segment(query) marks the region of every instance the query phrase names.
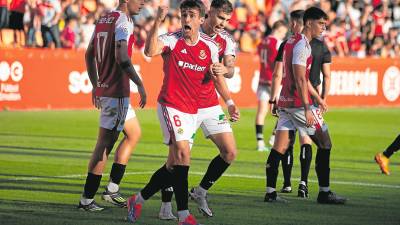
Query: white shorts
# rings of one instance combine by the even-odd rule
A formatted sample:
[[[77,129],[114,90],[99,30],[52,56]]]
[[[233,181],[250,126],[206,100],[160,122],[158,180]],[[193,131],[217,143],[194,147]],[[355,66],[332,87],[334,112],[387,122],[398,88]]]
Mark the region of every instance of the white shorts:
[[[232,130],[231,126],[220,105],[216,105],[216,106],[205,108],[199,108],[197,116],[196,131],[200,126],[202,130],[205,137],[209,137],[210,135],[228,132],[232,132]]]
[[[130,120],[131,119],[136,117],[136,114],[134,109],[130,103],[128,109],[127,114],[125,120],[126,121]]]
[[[157,112],[163,134],[163,143],[169,145],[172,140],[179,141],[190,141],[194,135],[196,127],[197,114],[193,114],[185,113],[173,108],[166,106],[157,103]]]
[[[100,97],[100,106],[101,110],[100,117],[100,127],[107,129],[112,130],[116,128],[117,131],[122,131],[123,129],[125,120],[129,105],[130,100],[129,97],[116,98],[110,97]]]
[[[268,101],[270,99],[271,93],[271,86],[266,84],[259,84],[257,90],[257,99],[260,101]]]
[[[313,126],[307,128],[306,124],[304,108],[279,108],[279,117],[277,126],[276,130],[298,130],[301,136],[310,135],[314,135],[317,130],[321,129],[322,131],[326,131],[328,128],[324,120],[319,108],[315,107],[316,106],[311,106],[310,108],[316,122]]]

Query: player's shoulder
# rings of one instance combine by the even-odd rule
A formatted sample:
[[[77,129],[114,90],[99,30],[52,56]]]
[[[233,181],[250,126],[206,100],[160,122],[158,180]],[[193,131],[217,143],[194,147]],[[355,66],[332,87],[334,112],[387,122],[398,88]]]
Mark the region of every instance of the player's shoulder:
[[[207,45],[211,48],[215,48],[213,47],[217,48],[217,44],[214,39],[210,37],[206,34],[202,32],[200,32],[200,41],[204,42]]]
[[[225,30],[224,30],[219,33],[217,34],[220,36],[224,39],[227,40],[234,42],[233,36],[228,32]]]
[[[183,37],[182,32],[182,30],[178,30],[178,31],[166,33],[167,36],[174,37],[178,39]]]

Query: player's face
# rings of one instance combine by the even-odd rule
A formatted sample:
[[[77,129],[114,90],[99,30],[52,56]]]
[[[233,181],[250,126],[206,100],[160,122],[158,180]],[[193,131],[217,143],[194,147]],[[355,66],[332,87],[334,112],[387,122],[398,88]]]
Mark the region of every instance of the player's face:
[[[225,13],[221,10],[213,8],[211,8],[209,12],[209,17],[206,19],[209,19],[210,23],[210,25],[215,33],[218,33],[222,32],[225,27],[228,23],[231,18],[232,14],[227,14]]]
[[[309,21],[309,24],[311,28],[311,34],[313,38],[316,38],[322,36],[323,33],[326,29],[326,20],[322,18],[318,20],[313,20]]]
[[[186,9],[182,9],[181,14],[181,24],[184,36],[187,37],[192,37],[198,34],[199,29],[200,25],[204,22],[204,17],[201,17],[200,14],[199,10],[195,8],[188,8]]]
[[[130,0],[127,2],[127,6],[129,13],[131,16],[139,14],[140,10],[143,8],[144,4],[144,0]]]
[[[300,33],[303,29],[304,25],[303,27],[303,22],[300,20],[290,20],[289,24],[291,31],[293,34]]]

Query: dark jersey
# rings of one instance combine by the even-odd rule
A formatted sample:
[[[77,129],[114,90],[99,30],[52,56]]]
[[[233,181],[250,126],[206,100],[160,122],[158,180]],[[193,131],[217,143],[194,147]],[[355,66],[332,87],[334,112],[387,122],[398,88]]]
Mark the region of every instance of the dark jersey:
[[[313,59],[310,71],[310,75],[309,79],[312,85],[315,87],[321,84],[320,73],[323,64],[327,63],[331,63],[331,54],[328,49],[324,42],[314,38],[310,43],[312,51],[312,55]],[[287,41],[288,40],[284,40],[281,44],[278,50],[278,53],[275,59],[275,62],[282,62],[283,60],[283,53],[284,47]]]

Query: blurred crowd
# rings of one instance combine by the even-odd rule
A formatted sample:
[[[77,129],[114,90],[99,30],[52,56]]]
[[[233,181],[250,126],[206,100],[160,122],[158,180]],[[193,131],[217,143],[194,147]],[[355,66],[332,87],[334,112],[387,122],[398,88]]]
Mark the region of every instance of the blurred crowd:
[[[238,44],[238,51],[255,53],[258,45],[264,35],[269,34],[273,23],[279,20],[288,21],[289,14],[292,10],[305,9],[311,6],[317,6],[324,10],[329,16],[328,24],[324,39],[332,54],[338,56],[350,56],[363,57],[367,56],[384,57],[400,57],[400,0],[283,0],[231,0],[235,8],[231,19],[226,29],[231,33]],[[95,21],[104,13],[116,7],[119,0],[0,0],[0,13],[1,45],[12,47],[22,46],[27,47],[41,47],[79,49],[86,49],[95,25]],[[174,31],[180,28],[180,22],[178,9],[180,0],[146,0],[145,6],[139,15],[134,17],[135,25],[135,47],[140,50],[143,46],[153,22],[158,5],[167,3],[170,7],[170,11],[160,30],[161,33]],[[3,15],[6,8],[8,13],[7,19]],[[207,6],[212,0],[203,0]],[[22,20],[22,24],[18,24],[18,19]],[[6,44],[7,38],[12,40]]]

